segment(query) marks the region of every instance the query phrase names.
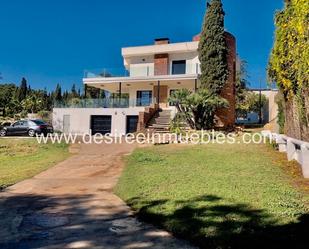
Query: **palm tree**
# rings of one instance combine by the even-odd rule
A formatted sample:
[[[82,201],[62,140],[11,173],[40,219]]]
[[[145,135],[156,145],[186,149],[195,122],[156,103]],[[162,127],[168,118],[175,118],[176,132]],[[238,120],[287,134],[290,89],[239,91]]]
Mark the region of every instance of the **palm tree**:
[[[206,89],[200,89],[197,93],[192,93],[188,90],[185,89],[174,92],[169,99],[170,102],[174,103],[179,113],[181,113],[190,127],[190,128],[198,130],[206,129],[210,129],[214,127],[215,113],[218,108],[224,108],[228,107],[228,102],[223,98],[213,93]]]

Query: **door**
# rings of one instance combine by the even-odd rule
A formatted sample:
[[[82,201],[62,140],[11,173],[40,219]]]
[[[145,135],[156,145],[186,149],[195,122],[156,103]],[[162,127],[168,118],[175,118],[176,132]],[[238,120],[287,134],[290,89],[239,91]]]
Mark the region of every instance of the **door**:
[[[112,117],[113,116],[92,115],[94,116],[91,116],[91,125],[92,135],[99,134],[106,135],[104,134],[111,133]]]
[[[8,135],[20,135],[21,133],[21,126],[22,122],[20,121],[18,121],[16,122],[7,128],[7,131]]]
[[[160,93],[159,102],[161,107],[167,107],[168,93],[168,87],[166,86],[160,86]],[[158,101],[158,86],[154,86],[154,95],[156,99],[156,104]]]
[[[127,116],[126,127],[126,131],[127,135],[129,133],[133,133],[137,131],[138,121],[138,116]]]
[[[63,118],[63,132],[67,134],[70,132],[70,115],[64,115]]]
[[[20,121],[20,126],[19,131],[20,135],[27,135],[28,131],[29,125],[28,121]]]

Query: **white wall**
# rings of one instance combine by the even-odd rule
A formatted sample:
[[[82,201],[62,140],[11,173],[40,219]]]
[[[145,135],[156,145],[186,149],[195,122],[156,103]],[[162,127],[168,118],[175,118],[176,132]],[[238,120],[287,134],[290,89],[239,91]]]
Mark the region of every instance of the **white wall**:
[[[153,76],[154,74],[154,55],[150,56],[139,56],[131,57],[128,63],[127,69],[128,68],[129,68],[131,77],[140,76]],[[175,61],[182,60],[186,60],[187,67],[186,68],[186,74],[195,74],[196,72],[196,65],[200,63],[199,60],[197,51],[195,52],[170,53],[169,56],[169,72],[172,72],[172,62]]]
[[[119,134],[126,134],[126,115],[139,115],[139,112],[144,111],[144,107],[135,107],[133,108],[113,108],[109,109],[97,108],[53,108],[53,125],[55,130],[63,131],[63,115],[70,115],[70,133],[76,134],[80,134],[89,133],[91,122],[91,115],[108,115],[112,116],[112,136],[119,136]]]

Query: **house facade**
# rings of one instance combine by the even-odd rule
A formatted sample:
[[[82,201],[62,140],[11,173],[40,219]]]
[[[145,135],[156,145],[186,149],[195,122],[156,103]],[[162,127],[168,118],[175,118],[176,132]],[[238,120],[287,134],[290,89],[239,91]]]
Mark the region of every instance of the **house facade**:
[[[97,71],[87,71],[83,80],[85,87],[91,87],[101,89],[106,93],[104,98],[98,99],[86,99],[70,105],[60,106],[56,106],[53,110],[53,122],[55,129],[68,133],[87,133],[90,129],[92,134],[99,133],[105,134],[109,133],[113,136],[119,136],[128,133],[145,130],[152,117],[160,110],[169,110],[171,120],[177,109],[168,100],[170,95],[175,91],[181,89],[188,89],[193,92],[198,90],[200,86],[199,78],[200,72],[200,62],[198,56],[198,52],[199,36],[195,36],[192,41],[180,43],[170,43],[168,38],[156,39],[153,45],[122,48],[122,54],[124,62],[124,69],[105,69]],[[229,77],[225,87],[222,92],[222,96],[228,100],[230,108],[219,110],[217,114],[218,125],[223,126],[233,126],[235,121],[235,91],[236,69],[236,39],[230,34],[226,32],[226,39],[229,49],[228,59],[229,69]]]

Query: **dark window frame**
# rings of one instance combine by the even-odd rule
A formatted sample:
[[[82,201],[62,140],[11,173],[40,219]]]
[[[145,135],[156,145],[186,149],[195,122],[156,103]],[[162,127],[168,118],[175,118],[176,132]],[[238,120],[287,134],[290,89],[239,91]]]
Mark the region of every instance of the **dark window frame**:
[[[187,65],[186,60],[175,60],[173,61],[172,62],[172,75],[179,75],[186,74]]]

